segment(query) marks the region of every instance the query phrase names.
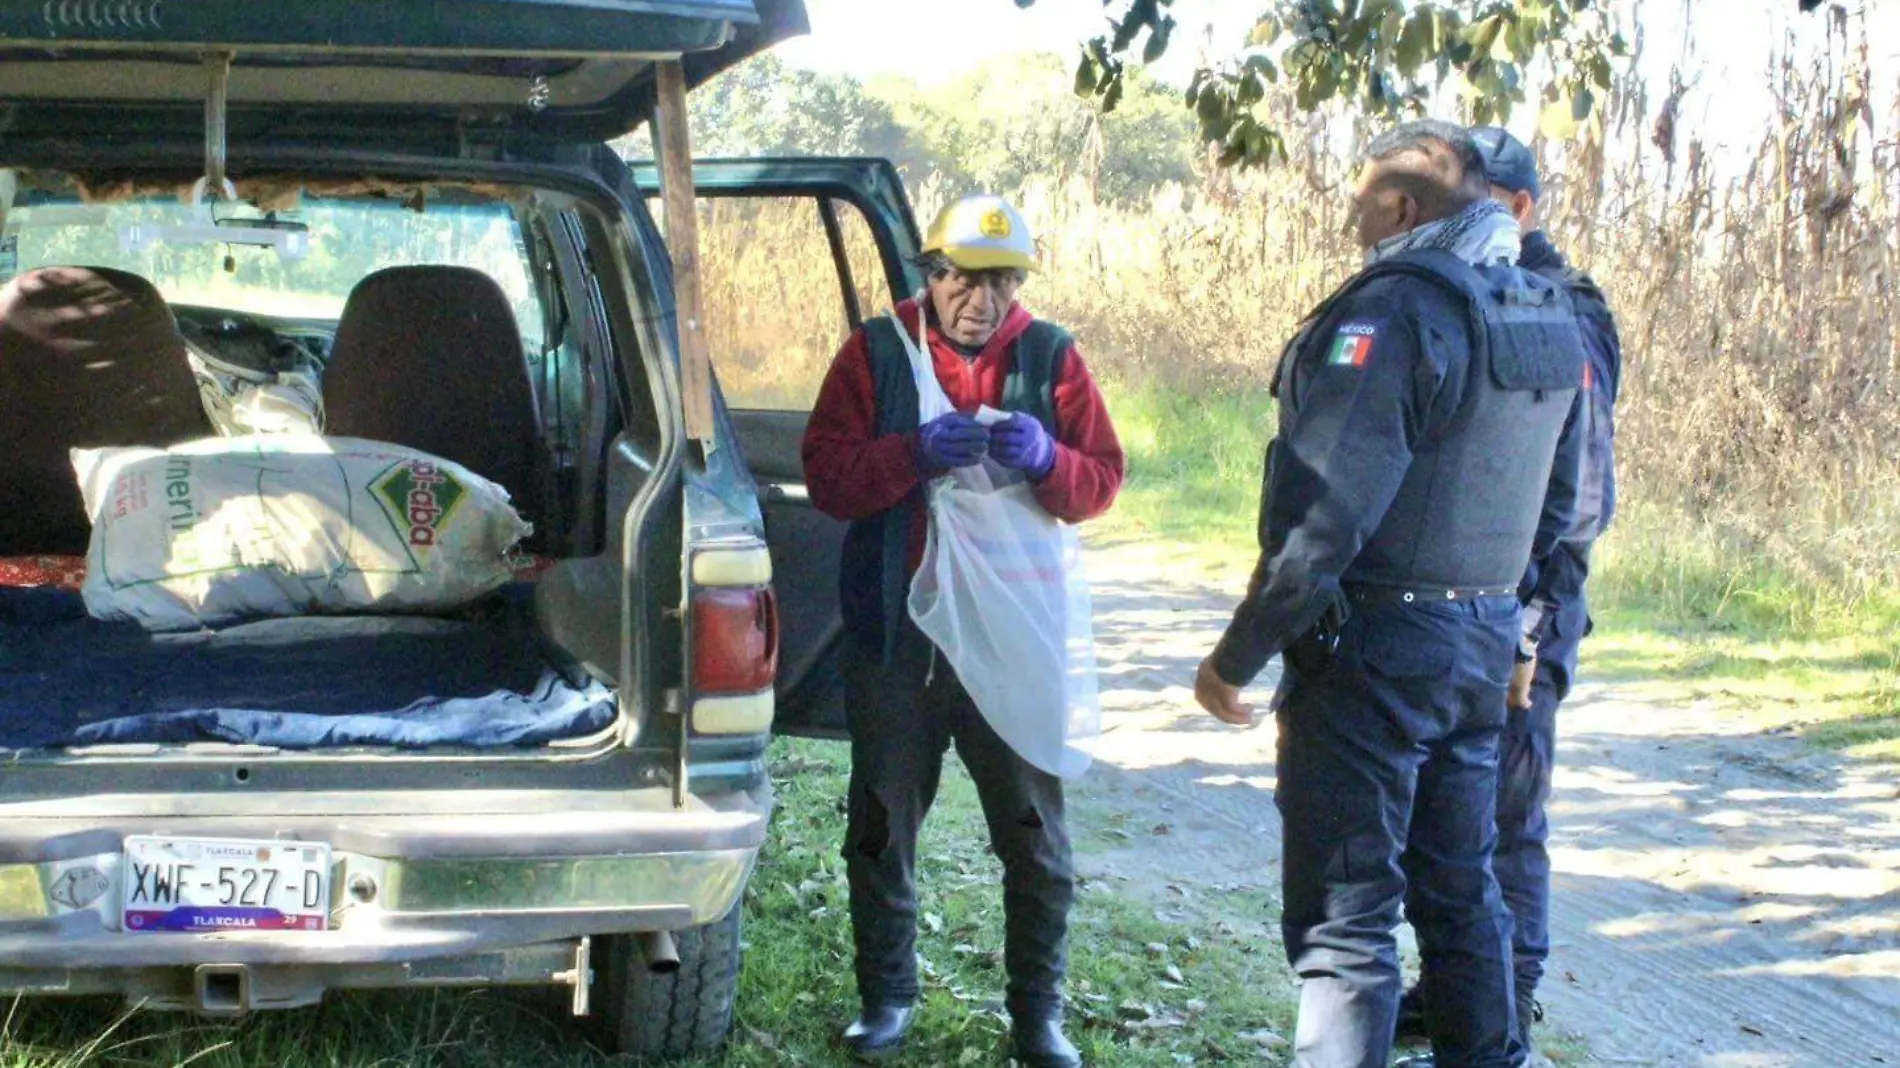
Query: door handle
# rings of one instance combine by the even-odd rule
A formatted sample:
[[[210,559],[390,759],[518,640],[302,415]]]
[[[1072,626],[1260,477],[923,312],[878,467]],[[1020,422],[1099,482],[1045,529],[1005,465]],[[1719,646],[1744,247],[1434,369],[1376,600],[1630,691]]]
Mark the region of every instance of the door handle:
[[[764,481],[758,485],[758,498],[763,503],[784,503],[810,505],[809,490],[805,484],[796,482]]]

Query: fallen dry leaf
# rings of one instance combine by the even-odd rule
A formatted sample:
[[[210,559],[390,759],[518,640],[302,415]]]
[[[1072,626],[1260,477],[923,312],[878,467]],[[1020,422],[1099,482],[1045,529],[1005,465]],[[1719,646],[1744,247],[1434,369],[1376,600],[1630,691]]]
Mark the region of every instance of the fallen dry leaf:
[[[1255,1031],[1243,1032],[1235,1036],[1238,1040],[1252,1044],[1265,1049],[1279,1049],[1286,1046],[1287,1040],[1278,1033],[1270,1029],[1260,1029]]]

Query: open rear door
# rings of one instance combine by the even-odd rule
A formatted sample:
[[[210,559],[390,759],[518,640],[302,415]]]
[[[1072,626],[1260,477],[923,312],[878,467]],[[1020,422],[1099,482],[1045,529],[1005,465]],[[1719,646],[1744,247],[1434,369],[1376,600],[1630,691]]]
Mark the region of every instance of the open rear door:
[[[0,99],[6,106],[0,141],[38,132],[81,139],[94,130],[122,138],[128,131],[123,109],[140,108],[139,131],[196,127],[206,93],[208,61],[227,69],[228,104],[238,129],[327,129],[338,146],[399,132],[449,129],[470,136],[509,134],[566,142],[605,141],[644,123],[655,101],[655,65],[676,60],[688,89],[788,37],[808,31],[803,0],[252,0],[0,0]]]
[[[812,405],[833,357],[853,329],[921,287],[921,277],[909,261],[920,245],[916,224],[895,168],[883,159],[697,160],[692,171],[699,201],[701,273],[706,298],[711,359],[748,465],[759,485],[781,610],[776,730],[790,734],[838,736],[845,726],[836,656],[842,631],[836,590],[845,526],[811,507],[799,450]],[[637,183],[649,198],[659,194],[659,172],[647,165],[634,167]]]

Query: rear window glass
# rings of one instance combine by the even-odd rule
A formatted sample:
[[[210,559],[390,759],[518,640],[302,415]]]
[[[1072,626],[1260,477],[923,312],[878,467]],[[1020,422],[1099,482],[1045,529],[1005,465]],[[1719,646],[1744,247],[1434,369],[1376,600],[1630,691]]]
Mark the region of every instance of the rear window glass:
[[[284,319],[337,320],[353,287],[366,276],[384,268],[417,265],[457,265],[479,270],[494,279],[511,299],[525,343],[538,348],[546,328],[521,229],[513,210],[506,203],[430,204],[423,211],[385,200],[307,200],[296,210],[269,214],[244,204],[219,204],[214,217],[239,240],[218,241],[211,210],[172,199],[87,204],[44,199],[13,205],[0,236],[0,284],[22,272],[50,266],[109,267],[148,278],[171,303]],[[290,255],[254,240],[270,227],[299,236]],[[249,239],[233,227],[248,227]]]

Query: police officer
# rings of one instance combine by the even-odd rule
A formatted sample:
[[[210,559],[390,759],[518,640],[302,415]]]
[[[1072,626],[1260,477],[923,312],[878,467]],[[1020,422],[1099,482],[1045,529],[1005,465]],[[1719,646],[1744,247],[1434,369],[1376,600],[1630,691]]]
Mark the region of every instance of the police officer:
[[[1100,393],[1066,331],[1032,317],[1014,298],[1035,262],[1031,232],[1013,205],[987,195],[953,203],[932,224],[921,260],[926,292],[857,330],[835,357],[810,420],[802,452],[814,506],[851,524],[841,566],[843,661],[852,758],[845,849],[862,1012],[844,1033],[845,1046],[862,1057],[889,1053],[902,1045],[916,997],[914,862],[918,832],[935,796],[945,750],[953,742],[974,781],[1004,875],[1006,997],[1016,1059],[1031,1068],[1067,1068],[1081,1063],[1062,1026],[1066,930],[1075,887],[1061,780],[1019,757],[984,719],[952,669],[906,614],[905,593],[922,556],[926,534],[925,483],[948,470],[989,462],[1033,484],[1036,501],[1059,520],[1081,522],[1106,512],[1123,482],[1124,457]],[[955,411],[919,425],[919,394],[903,339],[920,335],[932,369]],[[1013,413],[987,428],[972,416],[982,405]]]
[[[1478,149],[1461,126],[1420,121],[1374,139],[1354,197],[1366,266],[1307,318],[1282,359],[1276,389],[1282,421],[1269,455],[1260,523],[1262,555],[1244,602],[1196,680],[1197,700],[1226,723],[1252,722],[1238,692],[1278,653],[1285,668],[1274,702],[1280,730],[1276,800],[1285,824],[1283,933],[1290,962],[1304,981],[1294,1063],[1305,1068],[1385,1068],[1402,985],[1393,933],[1404,901],[1422,941],[1434,1049],[1444,1066],[1498,1068],[1523,1064],[1512,995],[1510,920],[1490,870],[1498,745],[1521,616],[1515,590],[1532,554],[1557,467],[1574,466],[1579,441],[1566,430],[1584,360],[1568,301],[1560,289],[1516,267],[1520,231],[1506,209],[1489,198]]]
[[[1538,225],[1537,213],[1541,190],[1534,157],[1521,142],[1499,127],[1478,127],[1471,134],[1482,155],[1493,198],[1508,207],[1524,231],[1519,265],[1566,289],[1575,307],[1587,356],[1580,413],[1584,446],[1576,512],[1544,557],[1533,559],[1518,591],[1525,606],[1521,640],[1509,698],[1511,714],[1501,738],[1497,809],[1498,841],[1492,865],[1514,923],[1515,991],[1519,1024],[1528,1048],[1530,1023],[1542,1014],[1534,998],[1548,956],[1550,871],[1546,812],[1555,755],[1556,713],[1575,677],[1579,643],[1591,627],[1585,594],[1592,544],[1608,527],[1614,511],[1614,407],[1620,382],[1621,350],[1614,317],[1600,288],[1586,275],[1569,264]],[[1401,1033],[1423,1030],[1422,1000],[1413,990],[1401,1015]]]

